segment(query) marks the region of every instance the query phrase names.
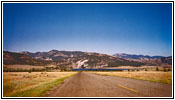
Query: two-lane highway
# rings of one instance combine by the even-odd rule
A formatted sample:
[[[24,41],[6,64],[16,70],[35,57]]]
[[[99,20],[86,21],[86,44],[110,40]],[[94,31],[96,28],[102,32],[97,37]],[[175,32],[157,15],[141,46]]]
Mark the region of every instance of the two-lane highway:
[[[139,80],[111,76],[105,76],[93,74],[86,72],[81,72],[76,75],[64,81],[64,83],[54,88],[47,92],[42,96],[47,97],[171,97],[172,95],[172,85],[151,82]]]

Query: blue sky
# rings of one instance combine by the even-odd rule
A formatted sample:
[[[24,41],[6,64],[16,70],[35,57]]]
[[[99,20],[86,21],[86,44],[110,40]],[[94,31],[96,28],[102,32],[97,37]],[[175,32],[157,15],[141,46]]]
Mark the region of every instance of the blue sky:
[[[18,52],[25,51],[35,52],[40,51],[49,51],[53,49],[61,50],[74,51],[83,51],[104,53],[108,54],[121,53],[140,54],[149,55],[157,55],[168,56],[172,55],[172,7],[171,3],[105,3],[41,3],[3,3],[3,49],[5,50]]]

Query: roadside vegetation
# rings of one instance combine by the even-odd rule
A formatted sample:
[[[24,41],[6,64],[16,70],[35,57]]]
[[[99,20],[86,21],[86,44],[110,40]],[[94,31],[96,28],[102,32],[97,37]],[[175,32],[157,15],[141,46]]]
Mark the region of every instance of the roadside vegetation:
[[[103,71],[99,72],[99,71],[90,72],[90,73],[94,73],[100,75],[104,75],[115,76],[129,78],[143,80],[154,82],[166,83],[167,84],[172,84],[172,71],[170,70],[173,70],[169,68],[165,69],[156,67],[155,69],[139,69],[133,70],[121,71],[115,72],[117,71],[107,71],[109,72],[105,71],[107,72]]]
[[[6,97],[37,97],[42,96],[45,92],[49,90],[55,86],[62,83],[65,79],[72,76],[76,74],[78,72],[3,72],[3,96]]]
[[[63,66],[59,67],[61,66],[51,65],[40,66],[28,65],[3,65],[3,72],[54,72],[67,71],[71,71],[71,69],[66,67],[61,67]]]

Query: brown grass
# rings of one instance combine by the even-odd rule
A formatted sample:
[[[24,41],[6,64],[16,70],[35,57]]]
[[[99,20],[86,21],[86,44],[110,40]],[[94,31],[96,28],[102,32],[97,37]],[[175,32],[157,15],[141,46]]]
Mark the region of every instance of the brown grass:
[[[54,82],[54,81],[62,78],[67,77],[76,73],[78,72],[34,72],[30,73],[26,72],[3,72],[3,95],[4,97],[16,95],[21,92],[24,91],[34,88],[36,88],[42,85],[44,86],[43,84]],[[46,85],[45,87],[47,87]]]
[[[130,78],[144,80],[155,82],[159,82],[168,84],[172,84],[172,72],[168,72],[156,71],[136,71],[132,72],[90,72],[93,73],[101,75],[105,75],[116,76]]]

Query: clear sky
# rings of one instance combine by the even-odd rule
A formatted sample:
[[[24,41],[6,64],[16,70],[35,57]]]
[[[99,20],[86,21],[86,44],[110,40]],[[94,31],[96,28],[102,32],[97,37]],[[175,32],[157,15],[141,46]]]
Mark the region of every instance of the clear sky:
[[[171,3],[105,3],[49,3],[45,4],[37,3],[3,3],[3,49],[5,50],[18,52],[25,51],[35,52],[40,51],[49,51],[53,49],[59,50],[74,51],[81,51],[96,52],[108,54],[121,53],[139,54],[150,55],[155,55],[168,56],[172,55],[172,7]]]

